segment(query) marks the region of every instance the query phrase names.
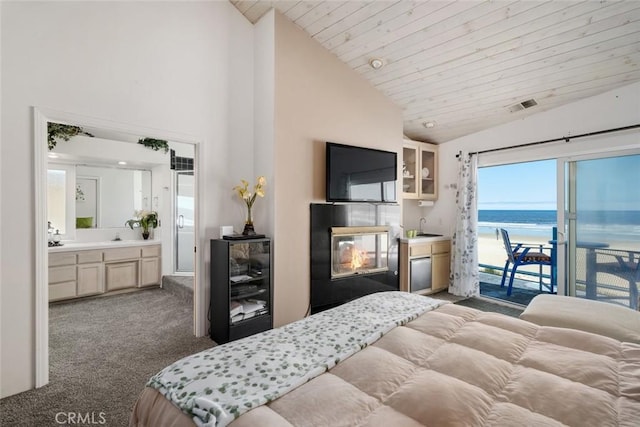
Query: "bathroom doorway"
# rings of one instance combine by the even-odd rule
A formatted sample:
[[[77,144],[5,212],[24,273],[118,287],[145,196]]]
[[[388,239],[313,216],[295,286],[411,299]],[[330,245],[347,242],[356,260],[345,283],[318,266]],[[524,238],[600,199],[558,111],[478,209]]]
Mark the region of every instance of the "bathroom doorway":
[[[193,146],[186,144],[175,144],[171,151],[171,210],[172,214],[171,245],[172,253],[168,259],[171,273],[163,276],[162,281],[162,287],[187,301],[193,301],[195,248],[195,231],[194,227],[196,198],[194,169],[193,164]]]
[[[36,324],[35,378],[36,388],[49,383],[49,305],[51,294],[49,283],[49,255],[47,221],[49,214],[47,205],[48,177],[50,162],[67,164],[73,172],[66,181],[64,199],[67,207],[72,207],[63,215],[70,226],[59,231],[66,231],[64,238],[66,249],[88,243],[95,244],[127,244],[127,240],[142,240],[140,228],[129,229],[121,217],[113,224],[106,221],[107,215],[92,215],[91,227],[78,227],[78,203],[87,201],[85,191],[76,185],[76,176],[92,176],[96,174],[76,173],[77,169],[90,164],[112,174],[98,182],[98,186],[106,187],[95,194],[108,195],[107,186],[121,181],[111,176],[117,173],[144,169],[149,175],[149,195],[141,191],[140,202],[133,205],[123,202],[100,202],[98,208],[104,214],[119,208],[126,209],[125,219],[137,215],[138,210],[157,212],[158,225],[151,233],[153,241],[162,241],[162,252],[166,246],[164,241],[169,240],[165,266],[165,253],[161,255],[144,251],[142,260],[129,262],[130,277],[137,278],[138,286],[146,286],[150,270],[168,275],[173,274],[174,222],[173,211],[165,208],[173,205],[172,179],[173,173],[168,160],[155,162],[153,158],[163,154],[163,150],[149,149],[140,139],[150,139],[175,145],[185,146],[189,150],[192,203],[190,221],[191,237],[191,292],[189,303],[193,308],[193,330],[196,337],[206,334],[206,312],[203,308],[204,288],[199,285],[203,279],[202,259],[196,257],[197,241],[192,238],[198,234],[197,171],[198,142],[189,137],[169,132],[158,134],[157,130],[111,122],[58,111],[34,108],[35,206],[36,285],[35,290]],[[79,127],[89,134],[86,138],[101,143],[100,148],[71,152],[75,140],[65,141],[54,146],[57,150],[47,150],[49,122]],[[141,149],[139,144],[145,145],[142,159],[123,158],[130,148]],[[97,284],[106,277],[96,260],[94,270]],[[106,149],[109,142],[122,144],[123,149]],[[70,289],[77,280],[70,279],[62,283]],[[65,267],[65,272],[78,274],[75,267]],[[134,182],[129,189],[133,191],[139,187]],[[116,191],[111,193],[122,195],[128,191]],[[98,216],[105,221],[98,227]],[[164,265],[158,270],[159,260]],[[73,159],[75,153],[79,158]]]

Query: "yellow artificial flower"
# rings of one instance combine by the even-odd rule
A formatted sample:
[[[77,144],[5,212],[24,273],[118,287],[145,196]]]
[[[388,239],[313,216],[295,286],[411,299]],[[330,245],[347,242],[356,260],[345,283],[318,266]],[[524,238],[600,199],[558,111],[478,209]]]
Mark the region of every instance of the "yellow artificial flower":
[[[249,182],[243,179],[241,181],[241,185],[236,186],[232,189],[237,192],[240,198],[244,200],[248,207],[250,209],[255,201],[256,196],[263,197],[265,196],[265,192],[264,187],[266,184],[266,178],[263,176],[259,176],[256,181],[256,185],[254,187],[254,191],[253,193],[248,190]]]

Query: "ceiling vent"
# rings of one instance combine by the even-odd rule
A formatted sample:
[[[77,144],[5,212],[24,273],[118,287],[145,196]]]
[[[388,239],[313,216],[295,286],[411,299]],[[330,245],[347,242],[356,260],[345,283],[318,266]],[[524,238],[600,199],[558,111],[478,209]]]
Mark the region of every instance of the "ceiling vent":
[[[512,113],[519,111],[536,106],[539,103],[533,99],[529,99],[508,107],[508,110]]]

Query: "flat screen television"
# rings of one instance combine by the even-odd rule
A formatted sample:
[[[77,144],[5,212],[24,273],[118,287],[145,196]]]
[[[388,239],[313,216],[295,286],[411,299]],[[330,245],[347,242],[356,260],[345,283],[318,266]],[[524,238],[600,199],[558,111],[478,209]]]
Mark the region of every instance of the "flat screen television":
[[[396,191],[397,169],[397,153],[380,150],[327,142],[326,147],[326,202],[356,202],[393,203],[397,201]]]

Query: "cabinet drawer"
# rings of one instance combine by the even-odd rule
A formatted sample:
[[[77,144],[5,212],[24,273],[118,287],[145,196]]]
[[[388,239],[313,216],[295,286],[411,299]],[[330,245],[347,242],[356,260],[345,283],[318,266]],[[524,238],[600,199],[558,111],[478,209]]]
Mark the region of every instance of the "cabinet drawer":
[[[49,284],[73,281],[75,282],[76,278],[76,265],[69,265],[71,266],[52,267],[48,268],[49,276],[48,280]]]
[[[62,300],[60,299],[74,298],[76,295],[76,281],[68,281],[70,282],[65,282],[49,285],[48,289],[49,293],[49,301]]]
[[[48,264],[51,268],[53,266],[72,265],[76,263],[76,252],[66,252],[64,253],[50,253],[48,257]]]
[[[446,241],[442,241],[434,242],[432,245],[432,253],[434,254],[449,253],[450,251],[450,241],[448,240]]]
[[[143,246],[142,249],[142,257],[159,257],[160,255],[161,249],[159,245],[155,245],[157,246]]]
[[[136,259],[140,257],[140,247],[136,247],[132,248],[125,248],[109,249],[104,251],[104,261],[116,261],[123,260]]]
[[[102,250],[97,250],[95,251],[83,251],[77,253],[77,264],[91,263],[95,263],[102,262]]]
[[[138,264],[137,260],[132,262],[128,262],[108,264],[105,265],[105,280],[106,290],[109,291],[119,289],[137,287],[138,283]]]
[[[409,248],[409,256],[412,257],[430,255],[431,253],[431,246],[433,246],[429,243],[430,244],[419,244],[411,245]]]

